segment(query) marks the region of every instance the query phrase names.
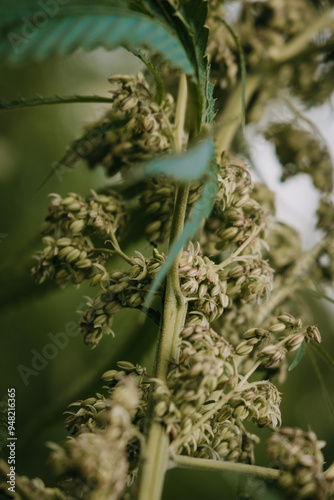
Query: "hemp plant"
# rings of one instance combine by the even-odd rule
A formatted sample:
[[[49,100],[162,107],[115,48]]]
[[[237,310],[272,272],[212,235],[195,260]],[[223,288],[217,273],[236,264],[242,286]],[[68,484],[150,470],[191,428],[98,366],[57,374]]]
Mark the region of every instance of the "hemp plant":
[[[334,26],[332,2],[325,0],[278,0],[234,2],[191,0],[99,0],[93,4],[78,0],[59,7],[29,38],[19,35],[23,16],[32,20],[35,10],[30,4],[18,12],[13,1],[2,7],[0,58],[16,61],[67,54],[80,47],[90,50],[100,46],[110,50],[122,45],[143,62],[142,73],[110,76],[109,96],[56,96],[1,102],[2,110],[61,103],[102,102],[109,105],[107,112],[70,145],[54,172],[73,169],[82,158],[89,168],[104,166],[106,184],[86,197],[78,193],[52,194],[32,275],[37,285],[51,279],[62,288],[88,281],[93,288],[81,317],[82,337],[87,346],[98,349],[101,338],[123,334],[112,327],[113,317],[123,308],[136,308],[156,323],[156,352],[153,372],[125,360],[102,375],[101,392],[71,404],[66,423],[70,438],[62,444],[50,443],[52,467],[59,481],[59,488],[47,488],[40,479],[17,478],[17,498],[28,499],[160,500],[167,470],[174,467],[236,472],[262,477],[283,492],[284,498],[324,500],[334,497],[334,464],[324,469],[323,444],[312,431],[282,426],[280,385],[291,370],[296,367],[305,350],[320,349],[321,333],[311,322],[298,291],[305,289],[324,296],[334,277],[334,206],[330,196],[332,188],[332,165],[323,138],[302,111],[326,102],[333,91],[334,63]],[[274,146],[283,170],[282,181],[300,173],[308,174],[321,196],[316,218],[323,237],[310,251],[303,251],[296,230],[275,220],[274,194],[263,184],[253,182],[252,163],[258,153],[248,146],[243,132],[250,122]],[[144,216],[148,252],[129,254],[125,243],[140,211]],[[273,432],[267,443],[268,467],[255,466],[256,446],[264,426]],[[283,111],[263,122],[268,103],[279,102]],[[124,265],[115,267],[115,256],[121,258]]]

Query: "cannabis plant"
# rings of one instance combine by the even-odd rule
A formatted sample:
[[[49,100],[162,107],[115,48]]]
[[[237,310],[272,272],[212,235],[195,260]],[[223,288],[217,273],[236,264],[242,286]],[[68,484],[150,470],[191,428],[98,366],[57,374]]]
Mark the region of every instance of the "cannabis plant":
[[[86,50],[123,46],[141,60],[142,70],[137,74],[111,75],[108,97],[84,95],[24,98],[0,104],[2,110],[65,103],[106,103],[106,114],[86,126],[81,137],[72,142],[50,176],[64,176],[82,162],[91,170],[103,166],[106,182],[89,193],[52,193],[31,275],[37,286],[51,279],[60,288],[89,283],[92,291],[80,313],[82,339],[89,349],[112,349],[113,337],[123,335],[112,322],[121,309],[136,309],[156,325],[156,351],[153,371],[123,359],[102,375],[101,391],[73,403],[66,414],[67,441],[61,443],[49,442],[51,464],[59,485],[48,489],[41,480],[17,475],[14,490],[8,488],[6,462],[0,466],[4,479],[1,497],[19,499],[160,500],[167,470],[174,467],[233,472],[259,476],[283,493],[284,498],[324,500],[334,498],[334,465],[324,466],[323,443],[312,430],[282,426],[280,386],[305,353],[317,349],[328,359],[320,334],[300,290],[324,296],[334,277],[334,207],[332,199],[332,165],[324,140],[303,111],[328,101],[334,88],[334,24],[331,0],[278,0],[233,2],[193,0],[101,0],[97,2],[48,0],[37,2],[2,2],[0,59],[17,63],[71,53],[80,47]],[[272,145],[282,166],[282,181],[301,173],[308,174],[319,194],[317,225],[323,236],[309,251],[303,251],[296,230],[276,220],[274,194],[263,184],[255,182],[252,166],[259,152],[244,133],[249,123]],[[266,444],[269,466],[255,465],[256,448],[265,426],[272,432]],[[140,227],[148,243],[129,252],[136,226]],[[267,108],[273,101],[279,111],[268,115]]]

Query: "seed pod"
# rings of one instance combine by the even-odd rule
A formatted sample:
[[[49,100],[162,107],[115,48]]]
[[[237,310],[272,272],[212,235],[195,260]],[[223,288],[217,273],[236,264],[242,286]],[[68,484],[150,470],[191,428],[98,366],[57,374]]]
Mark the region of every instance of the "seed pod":
[[[283,332],[286,328],[286,326],[283,322],[272,325],[269,329],[269,331],[272,333],[278,333]]]
[[[237,355],[241,356],[248,355],[253,350],[253,346],[247,341],[243,341],[236,347],[235,351]]]
[[[89,259],[82,259],[75,263],[75,266],[80,269],[86,269],[91,267],[92,265],[92,261]]]
[[[300,346],[303,342],[305,338],[305,333],[298,333],[289,338],[285,344],[286,349],[291,352],[299,348]]]
[[[315,340],[319,345],[322,341],[321,336],[319,329],[315,326],[311,326],[306,329],[306,331],[307,335],[311,338]]]
[[[228,227],[230,228],[220,230],[217,234],[223,241],[226,240],[231,240],[235,238],[239,231],[238,228],[234,227]]]

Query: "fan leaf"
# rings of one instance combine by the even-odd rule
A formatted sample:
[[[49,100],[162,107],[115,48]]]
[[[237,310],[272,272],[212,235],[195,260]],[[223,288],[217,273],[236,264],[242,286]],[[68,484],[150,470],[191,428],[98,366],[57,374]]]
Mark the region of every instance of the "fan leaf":
[[[214,143],[211,138],[199,143],[194,147],[190,149],[185,153],[180,155],[169,155],[152,161],[133,170],[133,176],[136,181],[144,177],[160,175],[165,175],[171,177],[176,181],[187,182],[194,181],[202,177],[207,167],[208,161],[213,156],[214,150]]]
[[[0,45],[0,60],[6,60],[17,63],[31,59],[43,61],[55,55],[69,55],[79,48],[89,51],[101,47],[111,50],[121,46],[130,50],[145,46],[155,52],[159,52],[175,66],[180,67],[186,74],[194,74],[195,70],[178,38],[167,27],[140,13],[129,10],[119,9],[112,6],[99,12],[95,5],[90,8],[81,10],[66,8],[59,9],[58,15],[37,26],[33,22],[35,11],[20,12],[15,17],[3,15],[0,27],[1,36]],[[30,31],[26,29],[29,24]]]

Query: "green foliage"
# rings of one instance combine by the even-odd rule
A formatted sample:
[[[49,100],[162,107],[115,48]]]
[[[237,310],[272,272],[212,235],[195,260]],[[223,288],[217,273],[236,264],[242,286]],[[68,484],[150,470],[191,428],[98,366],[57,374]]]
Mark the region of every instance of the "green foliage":
[[[206,172],[208,165],[214,154],[214,144],[212,139],[208,139],[207,141],[200,142],[183,154],[175,156],[170,155],[153,161],[136,169],[133,174],[135,178],[140,179],[148,176],[165,175],[179,182],[190,182],[200,179]],[[206,212],[202,214],[204,218],[210,214]],[[208,193],[209,197],[212,193]]]
[[[17,63],[31,59],[44,60],[55,55],[68,55],[80,47],[86,50],[93,50],[100,46],[109,50],[122,46],[130,50],[136,49],[140,46],[146,46],[155,52],[163,54],[172,64],[181,68],[187,73],[192,74],[194,70],[190,61],[178,40],[166,29],[149,18],[141,14],[112,7],[104,7],[102,13],[98,5],[94,5],[93,13],[85,14],[85,8],[64,8],[59,16],[49,19],[46,25],[38,27],[30,38],[25,38],[21,35],[22,23],[22,15],[28,17],[34,14],[34,10],[20,12],[15,18],[2,18],[0,52],[0,59]]]

